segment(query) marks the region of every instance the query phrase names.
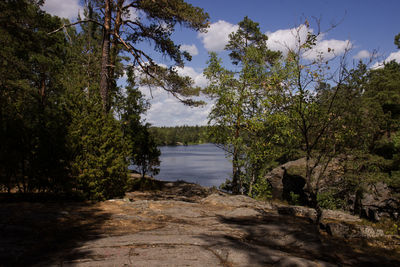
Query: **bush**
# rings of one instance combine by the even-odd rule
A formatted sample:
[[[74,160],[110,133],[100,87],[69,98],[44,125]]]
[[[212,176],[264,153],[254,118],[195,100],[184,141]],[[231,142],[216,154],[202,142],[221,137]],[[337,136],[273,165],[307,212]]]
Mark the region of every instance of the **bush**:
[[[300,195],[299,194],[295,194],[295,193],[291,191],[290,194],[289,204],[292,205],[301,205],[300,199]]]
[[[74,178],[75,186],[87,199],[96,200],[103,200],[123,196],[126,190],[128,165],[127,160],[127,148],[124,142],[121,129],[119,123],[110,115],[104,115],[100,107],[92,106],[92,110],[88,105],[87,113],[83,112],[75,113],[70,129],[70,146],[74,155],[71,165],[72,174]]]
[[[271,186],[267,181],[267,180],[262,178],[257,180],[259,181],[253,185],[253,188],[251,196],[252,197],[258,200],[268,200],[272,198],[272,195],[271,190],[272,192]]]
[[[319,193],[317,196],[317,200],[320,207],[326,209],[335,210],[344,207],[344,200],[335,197],[333,192],[322,192],[324,193]]]

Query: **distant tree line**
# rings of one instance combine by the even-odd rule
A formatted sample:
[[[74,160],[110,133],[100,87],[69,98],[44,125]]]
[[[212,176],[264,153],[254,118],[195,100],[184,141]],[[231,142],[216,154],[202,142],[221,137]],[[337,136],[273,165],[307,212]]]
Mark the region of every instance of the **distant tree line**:
[[[170,146],[179,145],[186,145],[207,143],[211,143],[215,141],[209,134],[209,126],[191,126],[183,125],[185,126],[165,127],[150,127],[149,130],[155,141],[158,146],[162,146],[166,145]]]

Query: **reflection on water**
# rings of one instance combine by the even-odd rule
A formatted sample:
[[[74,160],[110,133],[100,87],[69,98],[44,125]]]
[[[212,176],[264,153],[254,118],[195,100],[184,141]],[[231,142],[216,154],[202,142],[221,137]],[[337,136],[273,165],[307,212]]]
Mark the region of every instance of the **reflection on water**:
[[[230,177],[232,166],[228,159],[226,159],[224,151],[212,144],[200,144],[202,145],[178,146],[166,146],[160,147],[161,153],[161,158],[160,173],[155,177],[161,180],[168,181],[184,180],[188,182],[193,182],[205,186],[218,186]]]

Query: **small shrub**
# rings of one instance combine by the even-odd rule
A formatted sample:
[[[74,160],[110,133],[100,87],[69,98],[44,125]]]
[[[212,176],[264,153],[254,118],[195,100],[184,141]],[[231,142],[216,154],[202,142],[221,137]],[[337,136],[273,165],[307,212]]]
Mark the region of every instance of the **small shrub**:
[[[344,200],[335,197],[333,192],[324,192],[318,194],[317,199],[318,203],[321,208],[333,210],[339,209],[344,206]]]
[[[300,196],[299,194],[295,194],[295,193],[291,191],[290,194],[289,204],[292,205],[299,205],[301,204],[300,200]]]
[[[271,192],[272,190],[270,185],[267,181],[266,179],[258,179],[258,182],[253,185],[253,191],[251,195],[251,197],[252,197],[258,200],[268,200],[272,198],[272,194]]]
[[[230,179],[226,179],[226,181],[219,186],[219,189],[226,192],[232,192],[232,181]]]

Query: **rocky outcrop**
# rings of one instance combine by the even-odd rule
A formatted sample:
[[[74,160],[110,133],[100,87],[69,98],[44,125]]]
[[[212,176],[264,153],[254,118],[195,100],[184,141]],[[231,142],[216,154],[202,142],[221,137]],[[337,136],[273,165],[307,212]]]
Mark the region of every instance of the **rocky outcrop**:
[[[293,168],[304,168],[305,164],[305,157],[297,160],[288,162],[278,167],[273,169],[272,171],[267,174],[265,178],[272,187],[272,198],[282,200],[288,200],[291,191],[299,195],[304,195],[305,179],[299,175],[289,175],[287,172],[288,169]]]
[[[165,183],[153,190],[128,192],[124,199],[116,199],[98,203],[7,203],[0,205],[0,266],[11,266],[185,266],[339,266],[400,266],[399,244],[391,250],[385,248],[369,246],[375,241],[369,239],[367,244],[360,245],[360,240],[351,237],[372,238],[381,234],[378,230],[367,227],[363,234],[354,234],[351,225],[360,225],[357,218],[343,212],[323,211],[323,218],[328,235],[317,230],[316,224],[312,220],[315,216],[315,210],[298,206],[288,206],[255,200],[249,197],[202,189],[198,185],[181,182]],[[386,242],[386,235],[379,240],[380,244],[391,244]]]
[[[390,217],[395,220],[399,219],[400,205],[399,200],[394,197],[389,187],[383,182],[380,182],[376,184],[369,186],[368,193],[365,193],[360,201],[360,206],[359,210],[360,216],[368,219],[374,221],[379,221],[383,217]]]
[[[389,217],[395,220],[400,219],[400,202],[398,198],[394,197],[393,193],[389,187],[384,183],[380,182],[369,186],[363,194],[357,196],[352,192],[346,191],[346,189],[340,189],[343,183],[339,163],[340,159],[335,159],[328,167],[321,181],[319,181],[320,192],[328,192],[332,190],[340,191],[341,198],[343,199],[344,209],[372,221],[378,221],[384,217]],[[307,191],[305,186],[306,182],[304,177],[306,161],[304,157],[297,160],[288,162],[275,168],[264,177],[272,187],[272,197],[275,199],[291,202],[291,194],[296,194],[298,197],[298,204],[307,205]]]
[[[379,229],[374,229],[373,227],[364,225],[358,225],[334,222],[323,224],[323,229],[329,234],[334,237],[339,238],[346,239],[357,238],[361,238],[368,239],[381,237],[385,236],[383,230]]]
[[[362,224],[362,220],[357,216],[355,216],[343,211],[333,210],[325,210],[324,208],[319,224],[320,230],[324,231],[335,238],[348,239],[356,238],[371,239],[385,236],[384,231],[380,229],[376,229],[370,226]],[[276,208],[279,214],[284,215],[289,215],[304,218],[313,223],[316,221],[317,213],[314,209],[301,206],[297,206],[275,205]]]

